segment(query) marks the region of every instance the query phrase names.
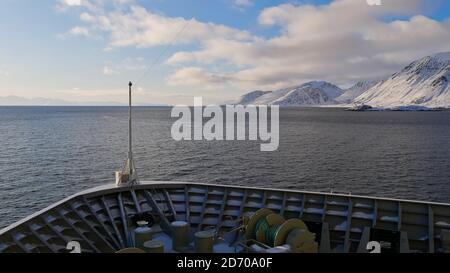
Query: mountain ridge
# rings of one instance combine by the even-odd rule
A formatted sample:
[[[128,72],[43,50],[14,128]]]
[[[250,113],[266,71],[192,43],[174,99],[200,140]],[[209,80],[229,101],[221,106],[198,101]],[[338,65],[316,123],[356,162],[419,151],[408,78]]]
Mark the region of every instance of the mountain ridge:
[[[446,52],[424,57],[411,63],[385,80],[380,82],[353,100],[355,103],[366,104],[379,107],[387,107],[398,106],[417,105],[431,107],[450,107],[450,52]]]
[[[254,91],[243,95],[237,104],[269,105],[279,105],[283,106],[302,105],[318,105],[333,104],[336,97],[342,95],[342,89],[328,82],[322,81],[312,81],[303,84],[273,91]],[[252,97],[252,100],[248,99]]]
[[[110,102],[75,102],[58,99],[56,99],[41,97],[28,98],[17,96],[12,95],[10,96],[0,96],[0,106],[128,106],[128,103]],[[155,104],[137,103],[136,106],[168,106],[165,104]]]
[[[408,106],[419,106],[437,108],[442,107],[446,108],[450,107],[450,52],[442,52],[436,54],[427,56],[414,61],[399,71],[386,78],[380,79],[361,81],[346,89],[342,89],[331,83],[322,81],[314,81],[305,83],[297,86],[271,91],[259,91],[265,93],[254,93],[248,97],[244,104],[292,106],[319,106],[330,105],[343,106],[351,104],[365,104],[377,107],[384,108]],[[247,93],[240,98],[242,98],[252,93]]]

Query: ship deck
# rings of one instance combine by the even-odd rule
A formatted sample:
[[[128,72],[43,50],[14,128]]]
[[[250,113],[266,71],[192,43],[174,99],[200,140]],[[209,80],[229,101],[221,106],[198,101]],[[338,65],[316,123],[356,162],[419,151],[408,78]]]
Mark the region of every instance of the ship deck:
[[[146,212],[159,216],[160,220],[155,229],[155,236],[165,243],[164,252],[174,252],[171,248],[171,221],[187,221],[191,231],[216,229],[222,241],[215,244],[214,252],[238,252],[243,250],[236,244],[237,232],[232,231],[237,227],[242,216],[253,213],[262,208],[267,208],[287,219],[298,218],[305,222],[311,232],[315,233],[320,252],[366,252],[361,246],[372,240],[387,242],[392,252],[446,252],[446,237],[450,229],[450,204],[328,193],[193,183],[148,181],[132,187],[117,187],[113,185],[106,185],[80,192],[56,203],[0,231],[0,252],[23,252],[27,253],[42,252],[67,252],[66,245],[73,240],[79,242],[83,253],[107,253],[134,246],[133,231],[135,227],[130,219],[135,215]]]

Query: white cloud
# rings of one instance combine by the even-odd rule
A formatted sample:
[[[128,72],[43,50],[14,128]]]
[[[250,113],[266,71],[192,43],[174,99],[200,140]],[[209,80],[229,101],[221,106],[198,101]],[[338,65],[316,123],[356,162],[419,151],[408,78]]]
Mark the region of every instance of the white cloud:
[[[228,73],[228,81],[242,88],[265,88],[269,89],[286,86],[316,79],[322,79],[345,85],[361,79],[377,78],[393,72],[414,59],[440,51],[450,51],[450,21],[439,22],[418,14],[417,10],[422,1],[416,0],[399,0],[385,3],[379,7],[368,6],[365,1],[353,0],[339,0],[326,5],[319,6],[284,4],[263,10],[258,17],[259,24],[266,27],[276,27],[280,29],[280,35],[266,39],[261,38],[250,41],[223,39],[207,40],[199,50],[178,52],[169,57],[168,64],[206,65],[224,61],[235,68],[234,73]],[[384,18],[391,16],[401,15],[410,19],[389,21]],[[189,81],[194,81],[195,74],[191,74]],[[182,79],[178,76],[178,82],[183,83]],[[203,75],[197,75],[204,81]]]
[[[171,85],[198,85],[223,84],[227,82],[229,76],[209,73],[198,67],[187,67],[180,69],[175,73],[167,78],[167,82]]]
[[[132,5],[128,11],[118,10],[107,13],[85,12],[81,14],[80,19],[91,26],[91,28],[108,33],[110,38],[109,47],[124,47],[128,46],[141,47],[148,47],[171,44],[195,43],[205,40],[221,38],[235,40],[242,40],[249,39],[252,37],[248,32],[235,29],[222,25],[200,22],[195,19],[186,20],[186,19],[179,17],[174,18],[151,12],[142,7]],[[182,29],[187,31],[181,33]]]
[[[79,26],[75,26],[65,33],[60,34],[57,36],[61,39],[65,39],[69,37],[77,37],[94,38],[98,39],[98,35],[93,33],[91,30],[85,27]]]
[[[55,6],[55,10],[60,12],[64,12],[70,9],[70,8],[79,7],[83,6],[90,5],[90,3],[86,1],[82,0],[58,0],[58,1]]]
[[[64,0],[63,3],[69,6],[81,6],[82,0]]]
[[[253,5],[253,0],[233,0],[233,4],[236,6],[242,6],[247,7]]]
[[[121,8],[131,4],[135,3],[135,0],[59,0],[55,6],[56,11],[62,12],[66,12],[72,8],[85,8],[93,12],[104,12],[105,8],[110,7]]]
[[[87,28],[78,26],[77,26],[73,28],[68,32],[69,35],[78,36],[83,36],[88,37],[90,36],[90,32]]]
[[[204,85],[231,83],[240,88],[259,88],[270,89],[317,79],[327,80],[344,85],[363,79],[379,78],[393,72],[414,59],[440,51],[450,51],[450,20],[440,22],[420,14],[420,7],[426,0],[407,0],[385,1],[382,6],[370,6],[361,0],[336,0],[328,4],[317,6],[305,4],[285,4],[267,8],[261,11],[257,20],[260,27],[279,29],[279,34],[271,38],[256,37],[247,31],[233,28],[227,26],[178,17],[170,17],[147,10],[132,1],[124,0],[115,0],[115,6],[120,8],[106,9],[104,4],[85,1],[80,2],[85,9],[79,18],[85,23],[89,33],[104,33],[109,37],[108,50],[120,47],[150,47],[173,44],[190,44],[198,47],[192,50],[175,52],[168,60],[168,64],[185,66],[166,78],[169,85],[198,85],[201,89]],[[226,69],[210,71],[205,68],[225,63]],[[235,5],[244,6],[252,2],[247,0],[234,1]],[[390,22],[385,18],[405,18]],[[184,27],[185,31],[176,37],[177,33]]]
[[[104,75],[110,76],[111,75],[116,75],[120,74],[120,72],[108,66],[104,66],[102,71]]]
[[[102,70],[103,74],[108,76],[113,75],[118,75],[128,71],[132,71],[133,72],[145,70],[149,67],[145,64],[145,59],[140,57],[135,57],[137,58],[126,58],[119,62],[114,63],[110,62],[106,63]]]

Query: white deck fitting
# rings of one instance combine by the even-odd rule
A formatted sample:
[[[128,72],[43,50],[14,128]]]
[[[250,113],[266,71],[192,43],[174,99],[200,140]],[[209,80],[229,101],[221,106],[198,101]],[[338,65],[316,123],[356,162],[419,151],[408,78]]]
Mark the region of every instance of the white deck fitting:
[[[219,228],[222,233],[233,229],[242,215],[253,212],[263,207],[271,209],[287,218],[298,218],[311,223],[326,223],[322,228],[322,241],[327,240],[321,248],[330,251],[355,252],[358,248],[361,241],[368,241],[367,233],[363,236],[364,231],[368,228],[393,232],[401,238],[400,249],[421,252],[442,252],[440,236],[442,230],[450,230],[450,204],[391,199],[339,194],[217,185],[194,183],[170,182],[143,182],[133,188],[108,185],[95,188],[78,193],[52,205],[0,231],[0,252],[66,252],[66,244],[73,240],[80,242],[83,252],[114,252],[119,249],[132,245],[133,237],[131,233],[134,227],[130,226],[130,216],[142,212],[151,212],[162,217],[161,228],[170,235],[170,225],[166,217],[189,222],[193,231],[212,227]],[[162,238],[168,251],[170,237],[161,233],[158,237]],[[227,252],[232,250],[225,245],[217,245],[214,250]],[[323,227],[328,227],[324,233]]]

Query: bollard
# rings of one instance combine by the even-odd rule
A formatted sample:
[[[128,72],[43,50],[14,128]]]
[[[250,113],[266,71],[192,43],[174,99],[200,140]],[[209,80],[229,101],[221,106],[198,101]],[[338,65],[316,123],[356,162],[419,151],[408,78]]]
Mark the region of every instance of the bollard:
[[[147,226],[139,226],[141,227],[137,227],[134,231],[135,235],[135,246],[139,248],[143,246],[145,242],[152,240],[152,234],[153,236],[152,229]]]
[[[164,253],[164,243],[158,240],[151,240],[149,241],[148,241],[143,244],[143,248],[146,253]]]
[[[188,246],[189,242],[189,237],[188,239],[189,231],[189,226],[187,222],[183,221],[176,221],[171,223],[172,231],[172,249],[176,251],[180,250],[180,249]]]
[[[214,232],[210,230],[211,231],[206,230],[208,231],[200,231],[195,233],[195,249],[196,253],[213,253],[214,239]]]

